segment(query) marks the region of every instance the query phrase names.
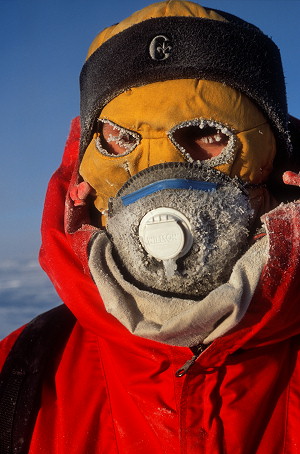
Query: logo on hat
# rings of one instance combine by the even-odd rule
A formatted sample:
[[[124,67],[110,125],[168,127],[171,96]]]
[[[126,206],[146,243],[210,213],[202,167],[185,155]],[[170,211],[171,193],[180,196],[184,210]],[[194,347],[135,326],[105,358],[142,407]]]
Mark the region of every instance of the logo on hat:
[[[173,47],[170,38],[164,35],[157,35],[151,42],[149,48],[150,55],[153,60],[163,60],[167,59],[170,55],[172,51]]]

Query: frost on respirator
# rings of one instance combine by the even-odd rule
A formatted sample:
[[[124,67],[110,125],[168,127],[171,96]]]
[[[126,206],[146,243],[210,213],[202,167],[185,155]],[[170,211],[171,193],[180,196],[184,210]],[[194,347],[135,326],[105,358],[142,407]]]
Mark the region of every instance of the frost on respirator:
[[[235,263],[244,252],[248,245],[249,232],[252,212],[247,194],[240,183],[215,170],[197,164],[181,163],[165,163],[148,168],[131,178],[121,189],[115,198],[110,199],[109,214],[107,230],[114,247],[114,255],[126,278],[142,288],[148,288],[155,292],[199,297],[204,296],[227,280]],[[159,182],[186,181],[175,188]]]

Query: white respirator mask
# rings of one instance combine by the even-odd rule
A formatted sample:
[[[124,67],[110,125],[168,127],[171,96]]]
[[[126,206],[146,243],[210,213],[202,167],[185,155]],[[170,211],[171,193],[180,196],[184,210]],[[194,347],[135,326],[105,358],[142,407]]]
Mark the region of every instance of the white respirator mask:
[[[107,232],[112,243],[114,257],[125,278],[133,282],[139,287],[163,294],[171,294],[198,298],[206,295],[215,288],[227,281],[234,265],[249,245],[249,236],[251,225],[252,211],[246,190],[238,179],[233,179],[214,169],[210,169],[199,164],[169,162],[150,167],[135,175],[121,188],[116,197],[109,200]]]

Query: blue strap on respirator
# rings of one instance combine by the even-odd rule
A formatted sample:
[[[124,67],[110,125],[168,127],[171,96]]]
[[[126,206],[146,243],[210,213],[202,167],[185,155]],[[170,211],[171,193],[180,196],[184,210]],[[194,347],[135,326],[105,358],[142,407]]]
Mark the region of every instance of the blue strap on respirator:
[[[205,181],[201,181],[189,179],[169,179],[165,180],[160,180],[150,184],[129,194],[120,197],[125,207],[133,203],[142,198],[165,189],[185,189],[198,190],[207,192],[211,192],[216,190],[218,185],[215,183]]]

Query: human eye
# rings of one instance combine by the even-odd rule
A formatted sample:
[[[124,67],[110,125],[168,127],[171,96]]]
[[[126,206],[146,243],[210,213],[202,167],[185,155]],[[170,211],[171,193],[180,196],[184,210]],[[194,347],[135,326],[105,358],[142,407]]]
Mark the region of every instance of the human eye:
[[[230,129],[225,126],[215,122],[207,120],[192,120],[181,124],[172,129],[169,133],[169,137],[176,147],[191,161],[204,161],[219,157],[225,151],[233,151],[233,146],[235,142],[235,137]]]
[[[96,140],[96,145],[100,152],[107,155],[112,156],[118,156],[127,154],[133,150],[137,146],[140,141],[140,137],[138,133],[129,130],[121,127],[108,120],[99,120],[98,125],[98,136]]]

